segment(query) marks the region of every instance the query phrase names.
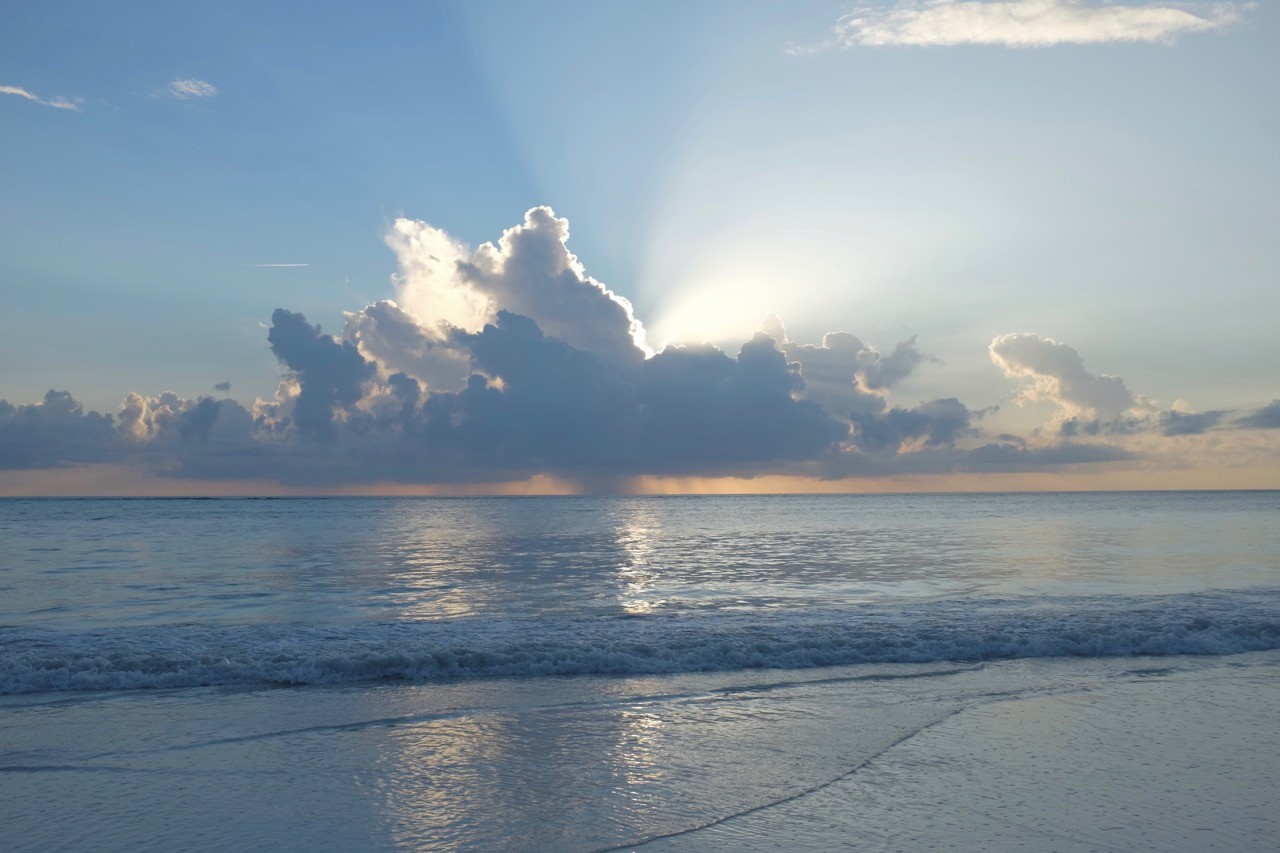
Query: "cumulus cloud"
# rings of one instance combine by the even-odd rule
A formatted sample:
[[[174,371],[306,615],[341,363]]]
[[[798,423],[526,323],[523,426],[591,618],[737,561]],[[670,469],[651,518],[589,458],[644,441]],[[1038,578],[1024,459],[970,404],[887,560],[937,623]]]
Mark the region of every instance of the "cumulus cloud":
[[[25,88],[7,85],[0,85],[0,94],[14,95],[37,104],[63,110],[82,111],[83,99],[63,96],[56,96],[48,99],[39,97]]]
[[[1137,405],[1138,401],[1119,377],[1093,374],[1087,370],[1079,352],[1069,345],[1033,334],[1005,334],[994,339],[988,348],[991,359],[1006,375],[1024,382],[1020,399],[1024,401],[1045,400],[1057,404],[1066,419],[1111,421]]]
[[[473,250],[425,222],[395,221],[387,240],[400,262],[394,295],[348,314],[337,336],[282,307],[273,313],[265,341],[282,367],[276,394],[247,408],[227,397],[129,394],[115,414],[91,413],[65,392],[50,392],[42,402],[19,406],[0,401],[0,467],[37,467],[94,462],[120,462],[169,476],[250,479],[317,487],[358,483],[455,483],[512,481],[548,474],[587,489],[610,489],[630,476],[751,476],[778,474],[824,478],[975,471],[1024,471],[1130,459],[1132,453],[1102,438],[1140,430],[1186,436],[1219,425],[1227,412],[1152,412],[1115,377],[1093,375],[1073,347],[1034,335],[1003,335],[990,344],[993,362],[1022,385],[1022,397],[1053,400],[1060,410],[1059,434],[989,438],[977,423],[994,408],[971,409],[956,397],[902,403],[890,398],[898,384],[929,360],[912,337],[884,354],[852,332],[830,332],[819,345],[791,341],[777,316],[766,317],[761,331],[738,347],[671,346],[652,354],[629,303],[590,276],[568,248],[568,223],[546,208],[535,208],[496,242]]]
[[[1148,42],[1171,43],[1183,35],[1221,30],[1237,22],[1252,3],[1146,3],[1086,2],[1082,0],[902,0],[887,7],[856,6],[833,27],[833,39],[818,47],[945,46],[972,44],[1020,48],[1045,47],[1062,44],[1090,44],[1120,42]]]
[[[879,412],[886,407],[884,392],[909,375],[927,358],[917,348],[915,338],[898,343],[890,355],[885,356],[853,334],[846,332],[826,333],[820,346],[798,343],[787,339],[784,323],[772,313],[761,323],[761,331],[774,340],[790,361],[796,363],[803,378],[803,387],[797,392],[839,417],[849,417],[856,413]]]
[[[85,410],[68,392],[50,390],[40,403],[16,406],[0,399],[0,468],[34,468],[51,467],[68,463],[105,461],[113,457],[115,432],[111,416]]]
[[[277,308],[273,313],[268,338],[273,354],[290,370],[297,381],[297,393],[292,397],[289,415],[300,433],[307,438],[326,440],[335,437],[334,419],[349,411],[364,395],[364,386],[374,375],[374,366],[361,355],[356,346],[349,342],[339,342],[321,333],[320,326],[310,326],[303,315]]]
[[[206,98],[215,96],[218,92],[217,87],[206,81],[193,78],[180,78],[170,82],[166,88],[169,95],[180,100],[189,100],[195,98]]]
[[[68,392],[50,390],[39,403],[16,406],[0,399],[0,469],[60,467],[70,464],[130,461],[149,466],[154,470],[181,473],[207,457],[230,454],[258,454],[253,421],[248,411],[233,400],[202,397],[187,400],[170,391],[151,398],[131,392],[114,415],[88,410]],[[217,464],[204,466],[216,474],[220,469]]]
[[[420,221],[401,219],[396,222],[387,241],[397,255],[404,273],[397,280],[400,304],[430,325],[442,322],[475,332],[495,317],[499,308],[532,318],[548,335],[619,364],[638,364],[646,354],[643,326],[635,317],[630,302],[586,274],[579,259],[566,247],[569,234],[568,220],[557,217],[552,209],[544,206],[528,210],[522,224],[505,231],[497,244],[485,243],[473,252],[440,230]]]
[[[1227,410],[1193,412],[1185,400],[1176,400],[1170,410],[1161,411],[1151,399],[1131,393],[1120,377],[1094,374],[1087,369],[1079,352],[1069,345],[1033,334],[1008,334],[994,338],[988,350],[992,360],[1007,376],[1021,381],[1017,402],[1047,401],[1057,405],[1057,413],[1049,425],[1051,431],[1066,439],[1132,435],[1153,432],[1171,437],[1203,434],[1218,426],[1232,413]]]
[[[453,340],[453,330],[461,328],[445,322],[427,324],[391,300],[383,300],[368,306],[359,312],[347,313],[343,338],[356,346],[365,358],[377,364],[383,374],[403,373],[415,379],[426,389],[434,391],[457,391],[463,388],[471,371],[470,355]]]

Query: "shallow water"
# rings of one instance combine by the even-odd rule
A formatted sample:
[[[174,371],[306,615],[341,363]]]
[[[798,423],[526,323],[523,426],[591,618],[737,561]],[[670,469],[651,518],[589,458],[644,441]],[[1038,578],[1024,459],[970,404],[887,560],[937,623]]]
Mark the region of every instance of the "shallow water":
[[[1280,652],[1221,657],[1038,659],[958,666],[873,664],[849,667],[636,677],[469,679],[450,683],[372,684],[292,688],[230,687],[14,696],[0,699],[0,741],[9,745],[0,772],[0,810],[9,850],[181,848],[395,849],[588,851],[630,846],[669,835],[680,849],[752,849],[751,839],[772,841],[753,849],[833,849],[833,839],[882,840],[887,833],[929,829],[928,822],[902,819],[929,794],[925,818],[964,792],[942,780],[988,779],[973,757],[934,747],[912,753],[917,769],[893,776],[906,795],[895,799],[883,781],[869,791],[859,779],[924,734],[960,715],[1011,701],[1094,696],[1137,684],[1153,702],[1193,709],[1198,696],[1209,700],[1207,719],[1223,719],[1223,678],[1239,681],[1232,697],[1256,717],[1280,678]],[[1048,777],[1043,742],[1015,748],[1041,764],[1022,768],[1039,786]],[[1277,728],[1270,726],[1271,742],[1235,737],[1230,748],[1271,756]],[[1144,725],[1128,703],[1107,718],[1140,733]],[[1121,732],[1098,751],[1117,754],[1143,741]],[[1204,733],[1185,725],[1167,753]],[[996,753],[966,733],[959,738],[987,758]],[[1161,681],[1182,687],[1176,695],[1160,694]],[[1078,772],[1088,749],[1064,764]],[[871,823],[868,796],[882,813]],[[1028,782],[1023,811],[1037,789]]]

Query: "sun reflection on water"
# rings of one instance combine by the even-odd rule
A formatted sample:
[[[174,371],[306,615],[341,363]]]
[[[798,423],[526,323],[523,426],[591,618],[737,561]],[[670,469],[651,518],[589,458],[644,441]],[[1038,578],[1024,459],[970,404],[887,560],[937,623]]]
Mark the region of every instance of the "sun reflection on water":
[[[665,603],[665,599],[654,594],[662,577],[661,567],[656,564],[654,539],[660,534],[659,519],[650,506],[633,504],[624,510],[622,522],[618,529],[618,542],[624,561],[618,568],[618,604],[628,615],[643,615],[654,611]]]

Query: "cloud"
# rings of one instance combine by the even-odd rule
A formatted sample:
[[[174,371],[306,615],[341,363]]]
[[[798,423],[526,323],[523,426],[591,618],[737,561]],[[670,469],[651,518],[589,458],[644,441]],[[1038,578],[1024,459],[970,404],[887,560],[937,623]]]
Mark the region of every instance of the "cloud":
[[[840,417],[848,417],[854,413],[879,412],[886,407],[884,392],[909,375],[927,358],[917,350],[915,338],[898,343],[891,355],[885,356],[853,334],[846,332],[827,333],[819,347],[788,340],[783,322],[775,315],[771,314],[761,322],[761,331],[774,340],[790,361],[798,364],[804,383],[798,393],[806,399],[813,400],[829,412]]]
[[[206,81],[193,78],[175,79],[168,84],[167,91],[172,97],[182,100],[188,100],[194,98],[206,98],[215,96],[218,92],[217,87]]]
[[[872,389],[888,389],[910,375],[926,358],[916,347],[916,337],[900,342],[888,356],[879,356],[865,363],[861,374],[862,380],[866,387]]]
[[[569,221],[557,217],[550,207],[529,209],[522,224],[505,231],[497,244],[485,243],[473,252],[440,230],[424,222],[398,219],[387,239],[405,271],[396,279],[399,303],[429,325],[445,322],[474,332],[493,319],[500,308],[531,318],[550,336],[619,364],[637,364],[646,356],[643,327],[635,317],[630,302],[586,274],[578,258],[568,250]]]
[[[261,264],[253,264],[249,266],[259,268],[297,268],[310,266],[306,263],[263,263]]]
[[[1111,444],[1070,442],[1034,448],[1028,447],[1019,442],[996,442],[986,444],[967,452],[964,461],[956,466],[958,470],[989,472],[1006,471],[1044,470],[1062,466],[1074,466],[1131,460],[1136,458],[1136,453]]]
[[[0,399],[0,469],[24,469],[58,467],[75,464],[125,461],[145,465],[158,472],[182,473],[202,458],[230,453],[259,454],[260,448],[250,413],[234,401],[202,397],[187,400],[172,392],[149,398],[132,392],[124,399],[116,416],[87,410],[67,392],[50,390],[40,403],[15,406]],[[217,476],[219,465],[205,466]]]
[[[72,463],[106,461],[115,457],[115,431],[111,416],[85,410],[68,392],[50,390],[40,403],[16,406],[0,399],[0,468],[33,468],[50,467]]]
[[[1163,435],[1170,436],[1202,434],[1218,424],[1228,413],[1224,411],[1219,410],[1196,413],[1175,410],[1159,413],[1158,418],[1159,427]]]
[[[459,328],[443,322],[428,325],[393,301],[385,300],[368,306],[358,313],[347,313],[343,339],[354,344],[365,358],[376,363],[384,374],[403,373],[415,379],[426,389],[434,391],[458,391],[464,387],[471,372],[470,355],[451,338],[452,330]]]
[[[1248,415],[1237,420],[1234,426],[1247,429],[1280,429],[1280,398]]]
[[[348,412],[364,395],[364,385],[375,376],[374,366],[361,356],[356,346],[349,342],[340,343],[321,333],[319,326],[310,326],[303,315],[277,308],[273,313],[268,339],[273,353],[290,370],[297,381],[297,393],[289,399],[289,416],[302,436],[326,441],[335,437],[334,419],[339,411]]]
[[[214,389],[219,392],[224,393],[230,392],[232,385],[230,381],[223,381],[215,384]]]
[[[18,96],[34,103],[58,109],[78,112],[82,110],[83,99],[61,96],[45,99],[37,96],[25,88],[0,84],[0,94],[8,94]]]
[[[905,45],[918,46],[991,45],[1019,48],[1044,47],[1063,44],[1090,44],[1124,42],[1146,42],[1173,43],[1179,36],[1221,30],[1237,22],[1253,3],[1147,3],[1085,2],[1081,0],[901,0],[888,7],[856,6],[833,27],[833,39],[815,49]],[[792,52],[813,52],[799,49]]]
[[[970,430],[971,415],[967,407],[956,398],[943,398],[910,409],[894,408],[880,414],[856,414],[854,418],[854,442],[861,450],[873,452],[900,452],[905,445],[917,443],[924,447],[949,447]]]
[[[1048,399],[1058,406],[1058,431],[989,437],[980,424],[996,407],[972,409],[955,396],[906,404],[891,398],[899,383],[929,360],[912,337],[884,354],[850,331],[830,332],[819,345],[791,341],[775,315],[739,347],[670,346],[654,354],[644,347],[644,330],[628,302],[591,277],[568,248],[569,224],[547,208],[535,208],[496,242],[471,249],[426,222],[398,219],[387,238],[401,265],[392,283],[397,295],[347,314],[339,335],[330,334],[286,307],[275,310],[265,339],[282,369],[276,394],[246,407],[228,397],[129,394],[114,415],[87,411],[68,393],[52,391],[39,403],[16,406],[0,400],[0,469],[103,463],[180,478],[267,481],[308,489],[379,483],[472,484],[551,478],[583,490],[619,490],[632,477],[841,477],[1037,471],[1134,459],[1133,446],[1204,432],[1224,421],[1227,412],[1191,413],[1181,401],[1164,413],[1130,393],[1119,378],[1092,374],[1074,348],[1036,335],[1002,335],[990,343],[992,362],[1020,384],[1022,399]],[[1263,424],[1264,410],[1238,422]]]
[[[1009,377],[1024,380],[1024,386],[1020,396],[1021,401],[1047,400],[1057,405],[1066,420],[1073,417],[1111,421],[1140,403],[1117,376],[1094,375],[1086,369],[1079,352],[1069,345],[1033,334],[1007,334],[995,338],[989,346],[991,360]]]
[[[1171,410],[1162,411],[1148,398],[1131,393],[1120,377],[1094,374],[1087,370],[1078,351],[1069,345],[1033,334],[1008,334],[994,338],[988,350],[992,360],[1008,376],[1022,381],[1023,385],[1017,397],[1018,402],[1046,401],[1057,405],[1056,417],[1049,423],[1050,430],[1063,438],[1118,436],[1155,432],[1168,437],[1204,434],[1220,424],[1230,413],[1227,409],[1193,413],[1184,399],[1175,401]]]

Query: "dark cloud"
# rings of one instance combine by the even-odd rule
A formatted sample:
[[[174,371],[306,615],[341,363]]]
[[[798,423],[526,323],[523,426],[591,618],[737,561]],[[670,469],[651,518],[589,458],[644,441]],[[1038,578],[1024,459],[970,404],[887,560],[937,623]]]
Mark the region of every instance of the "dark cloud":
[[[849,428],[812,401],[796,398],[804,387],[803,379],[789,365],[770,337],[761,333],[743,346],[735,360],[713,347],[670,347],[643,364],[641,398],[645,415],[642,434],[645,465],[652,473],[678,473],[697,465],[709,473],[742,472],[741,464],[813,458],[833,452]]]
[[[112,416],[85,410],[68,392],[50,390],[40,403],[16,406],[0,399],[0,468],[41,468],[73,463],[103,462],[115,458],[119,452]]]
[[[452,344],[470,353],[476,372],[461,392],[429,394],[417,409],[420,387],[408,376],[397,379],[399,405],[381,425],[399,431],[404,462],[415,478],[441,476],[452,478],[463,472],[482,477],[503,478],[543,471],[585,481],[644,473],[700,474],[745,472],[753,465],[812,458],[834,452],[849,429],[811,402],[794,399],[802,380],[768,338],[762,335],[744,345],[735,359],[713,346],[673,347],[628,368],[545,335],[532,319],[501,310],[496,321],[477,333],[456,332]]]
[[[1110,444],[1064,442],[1050,446],[1031,448],[1020,442],[992,442],[965,452],[964,459],[957,462],[957,470],[980,472],[1043,470],[1066,466],[1123,461],[1137,458],[1136,454],[1123,448]]]
[[[888,356],[881,356],[867,364],[862,371],[863,382],[868,389],[888,389],[911,374],[926,358],[916,347],[916,339],[914,335],[910,340],[899,342]]]
[[[855,335],[843,332],[825,334],[821,346],[806,345],[788,341],[780,344],[788,360],[798,365],[804,381],[804,396],[837,416],[847,417],[854,413],[880,412],[887,404],[882,395],[868,390],[859,380],[860,361],[879,356]]]
[[[1083,435],[1094,436],[1099,435],[1102,431],[1102,423],[1099,419],[1083,420],[1077,417],[1071,417],[1061,422],[1058,429],[1059,434],[1064,437],[1071,438]]]
[[[291,414],[293,421],[301,435],[320,440],[329,440],[335,436],[334,419],[336,409],[348,409],[361,399],[365,383],[374,377],[376,368],[359,353],[354,343],[336,341],[330,336],[322,334],[319,326],[310,326],[303,315],[282,309],[273,312],[268,338],[273,353],[298,378],[299,392],[293,402]]]
[[[180,414],[178,426],[180,435],[184,438],[197,438],[201,440],[208,440],[211,431],[218,417],[223,402],[207,397],[203,397]]]
[[[1194,413],[1175,411],[1161,412],[1158,417],[1158,424],[1162,434],[1169,436],[1202,434],[1219,423],[1229,413],[1220,410]]]
[[[898,343],[890,356],[884,356],[855,335],[847,332],[826,333],[820,346],[804,344],[788,340],[783,322],[775,315],[770,313],[761,324],[761,332],[773,339],[789,360],[799,365],[804,384],[801,394],[838,417],[880,412],[887,407],[884,392],[912,373],[927,358],[918,350],[915,338]]]
[[[1280,398],[1250,414],[1235,421],[1235,426],[1248,429],[1280,429]]]
[[[971,414],[965,405],[955,398],[945,398],[922,404],[912,409],[893,408],[881,413],[853,415],[854,442],[861,450],[877,453],[900,451],[904,445],[916,441],[922,442],[924,447],[940,447],[953,445],[959,437],[970,430]]]
[[[131,393],[121,406],[118,417],[86,409],[66,391],[49,391],[41,403],[15,406],[0,399],[0,468],[41,468],[76,463],[111,462],[125,460],[175,460],[179,468],[189,459],[215,448],[224,451],[229,447],[248,449],[254,445],[251,415],[235,401],[204,397],[188,401],[170,392],[151,399]]]
[[[1149,411],[1136,415],[1125,414],[1106,421],[1097,418],[1089,419],[1078,417],[1066,418],[1058,424],[1057,433],[1064,438],[1129,435],[1155,431],[1165,436],[1196,435],[1204,433],[1218,424],[1230,412],[1219,410],[1196,413],[1176,410],[1154,412]]]
[[[223,381],[215,384],[214,389],[221,393],[229,393],[231,389],[232,385],[230,381]]]
[[[448,406],[450,395],[442,395],[424,412],[430,432],[445,428],[441,414],[447,414],[454,441],[475,454],[488,454],[518,470],[590,470],[624,465],[634,445],[640,414],[635,372],[546,336],[531,318],[500,310],[497,321],[476,334],[457,332],[454,342],[471,352],[474,366],[485,382],[472,381]]]

